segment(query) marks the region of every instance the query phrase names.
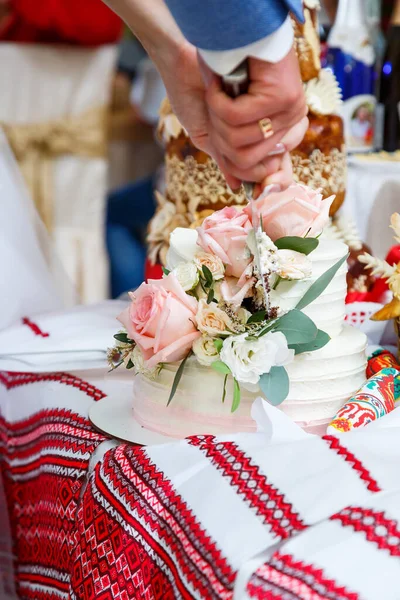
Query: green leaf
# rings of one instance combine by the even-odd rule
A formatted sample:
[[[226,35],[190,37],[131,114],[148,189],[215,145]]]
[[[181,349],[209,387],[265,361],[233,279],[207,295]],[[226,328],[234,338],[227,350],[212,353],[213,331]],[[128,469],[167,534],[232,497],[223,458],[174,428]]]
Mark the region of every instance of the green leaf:
[[[224,379],[223,390],[222,399],[222,403],[224,403],[226,396],[226,386],[228,375],[225,375]]]
[[[113,337],[117,340],[123,343],[132,343],[132,341],[128,336],[126,333],[121,332],[116,334]]]
[[[296,355],[306,352],[311,352],[319,349],[324,347],[331,339],[329,335],[325,332],[321,330],[318,330],[317,335],[314,340],[310,342],[301,344],[293,344],[289,345],[289,349],[294,349]]]
[[[286,399],[289,392],[289,378],[285,368],[283,366],[277,367],[276,366],[271,368],[270,372],[260,376],[259,385],[261,390],[270,404],[274,406],[278,406]]]
[[[183,373],[184,368],[187,360],[192,353],[192,351],[190,351],[184,359],[183,359],[176,372],[172,386],[169,398],[167,402],[168,407],[173,398],[175,394]]]
[[[275,245],[276,245],[278,249],[284,249],[293,250],[303,254],[308,255],[314,250],[318,247],[319,243],[318,239],[314,238],[305,238],[294,236],[287,236],[279,239],[275,241]]]
[[[134,366],[134,364],[130,358],[126,366],[127,369],[132,369]]]
[[[215,347],[218,353],[221,351],[223,345],[223,341],[219,338],[215,338],[213,341]]]
[[[206,283],[207,287],[208,287],[212,286],[213,282],[213,277],[211,272],[209,268],[205,265],[203,265],[202,268],[202,272],[204,276]]]
[[[164,267],[162,267],[162,271],[164,275],[168,276],[169,275],[171,271]]]
[[[231,373],[231,371],[230,369],[224,362],[220,361],[216,361],[212,363],[211,366],[214,370],[225,375],[227,375]]]
[[[269,331],[280,331],[285,335],[288,345],[308,343],[315,339],[318,330],[314,322],[306,315],[299,310],[293,309],[275,321],[272,325],[268,327],[266,333]],[[264,331],[263,329],[260,335],[264,335]]]
[[[264,321],[266,317],[266,312],[265,310],[261,310],[251,315],[247,321],[247,324],[256,323],[258,323]]]
[[[314,282],[297,305],[295,309],[301,310],[307,306],[320,296],[322,292],[326,289],[342,265],[348,258],[348,254],[343,257],[334,265],[329,269]]]
[[[240,387],[238,382],[235,378],[234,381],[234,389],[233,400],[231,409],[231,413],[235,412],[239,406],[240,405],[241,395]]]
[[[210,288],[207,297],[207,304],[210,304],[214,299],[214,292],[213,288]]]

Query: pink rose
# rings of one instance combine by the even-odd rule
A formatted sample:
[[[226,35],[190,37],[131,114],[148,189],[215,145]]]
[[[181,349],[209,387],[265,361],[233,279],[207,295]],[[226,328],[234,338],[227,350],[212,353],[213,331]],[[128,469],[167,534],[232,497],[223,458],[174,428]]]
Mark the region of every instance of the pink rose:
[[[190,349],[193,343],[201,334],[194,325],[198,304],[196,299],[186,294],[174,274],[170,273],[166,278],[158,280],[151,280],[147,283],[143,283],[134,293],[129,293],[133,302],[119,315],[118,319],[125,327],[129,337],[135,341],[141,350],[146,361],[146,367],[150,369],[162,362],[174,362],[183,359]]]
[[[285,190],[280,192],[273,192],[265,196],[261,195],[256,201],[257,213],[262,215],[263,225],[264,230],[273,241],[286,236],[296,236],[303,237],[307,234],[309,238],[320,234],[329,220],[329,211],[335,196],[331,196],[324,201],[320,190],[314,191],[309,187],[298,183],[294,183]],[[251,207],[246,207],[245,211],[251,218]]]
[[[212,254],[220,258],[226,267],[225,275],[240,278],[243,272],[252,260],[252,257],[246,245],[247,235],[252,226],[248,216],[244,211],[239,211],[233,207],[227,207],[214,213],[205,219],[201,227],[197,228],[198,234],[198,245],[202,247],[204,251]]]

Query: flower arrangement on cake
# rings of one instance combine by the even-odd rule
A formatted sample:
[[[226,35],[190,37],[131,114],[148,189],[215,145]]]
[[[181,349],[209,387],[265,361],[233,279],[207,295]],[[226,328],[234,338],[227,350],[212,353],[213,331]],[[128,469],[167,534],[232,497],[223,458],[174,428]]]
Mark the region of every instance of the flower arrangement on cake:
[[[221,375],[221,399],[225,400],[228,379],[233,393],[231,412],[237,411],[240,403],[241,388],[259,392],[273,405],[280,405],[288,395],[289,379],[286,368],[298,354],[313,352],[324,347],[330,340],[329,334],[319,328],[303,310],[323,293],[347,258],[346,254],[312,282],[293,308],[286,310],[278,304],[279,287],[290,281],[306,281],[312,276],[312,263],[309,256],[318,246],[320,235],[329,219],[329,210],[334,197],[323,200],[321,193],[301,184],[294,184],[282,192],[273,192],[254,201],[261,231],[256,235],[250,207],[227,207],[208,216],[197,230],[177,229],[173,231],[164,278],[144,283],[130,295],[131,303],[118,318],[125,328],[115,335],[116,345],[108,354],[111,369],[121,365],[149,379],[156,380],[169,364],[178,364],[167,402],[172,402],[186,365],[193,361]],[[263,275],[269,299],[266,309],[260,271]]]

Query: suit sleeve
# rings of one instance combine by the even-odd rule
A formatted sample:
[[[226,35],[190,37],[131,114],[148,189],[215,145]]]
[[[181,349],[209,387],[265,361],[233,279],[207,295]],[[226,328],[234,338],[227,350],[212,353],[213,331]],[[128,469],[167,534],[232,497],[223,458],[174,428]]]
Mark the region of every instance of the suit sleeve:
[[[225,51],[232,50],[252,44],[268,37],[280,28],[285,22],[290,11],[301,21],[303,21],[303,13],[302,0],[165,0],[174,18],[187,40],[200,49],[208,51]]]

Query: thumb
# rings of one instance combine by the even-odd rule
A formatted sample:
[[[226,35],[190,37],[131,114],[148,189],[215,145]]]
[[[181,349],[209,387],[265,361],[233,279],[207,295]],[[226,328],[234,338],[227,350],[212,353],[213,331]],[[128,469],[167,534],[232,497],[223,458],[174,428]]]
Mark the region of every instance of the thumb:
[[[197,52],[197,56],[199,68],[205,87],[208,89],[212,83],[217,77],[204,60],[198,50]]]

